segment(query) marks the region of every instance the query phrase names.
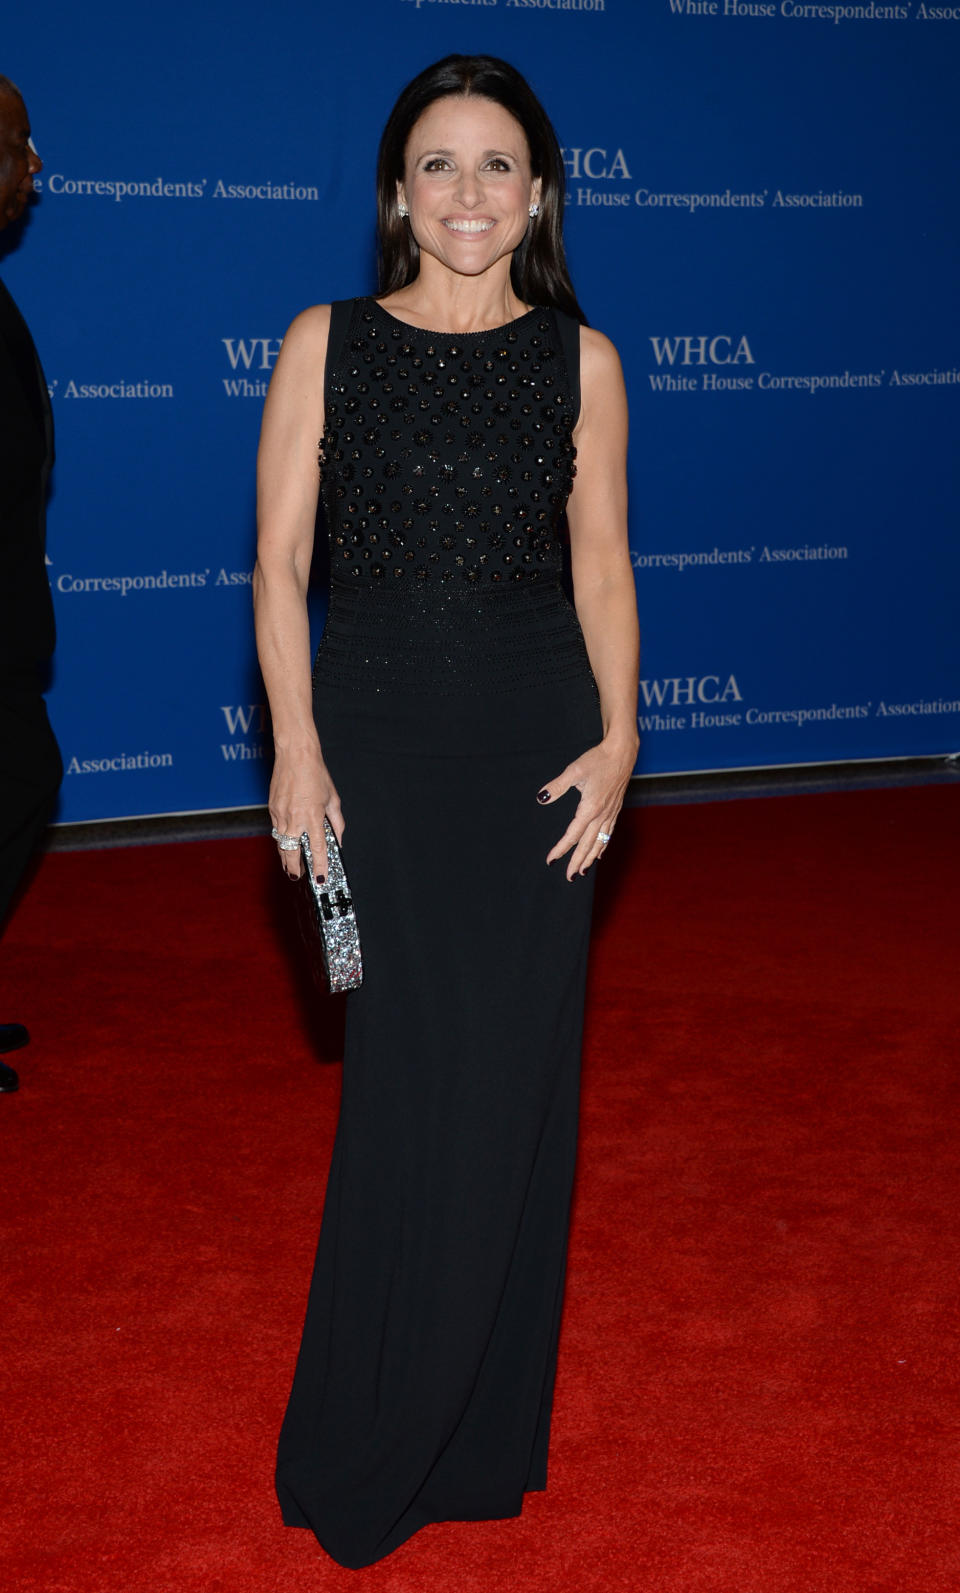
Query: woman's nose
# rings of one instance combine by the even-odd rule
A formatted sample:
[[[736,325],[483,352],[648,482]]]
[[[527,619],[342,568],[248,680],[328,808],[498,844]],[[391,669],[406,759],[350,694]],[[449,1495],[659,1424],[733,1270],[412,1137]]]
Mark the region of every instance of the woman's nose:
[[[476,174],[465,170],[461,174],[457,189],[457,196],[466,208],[474,208],[481,202],[483,194],[483,187],[482,183]]]

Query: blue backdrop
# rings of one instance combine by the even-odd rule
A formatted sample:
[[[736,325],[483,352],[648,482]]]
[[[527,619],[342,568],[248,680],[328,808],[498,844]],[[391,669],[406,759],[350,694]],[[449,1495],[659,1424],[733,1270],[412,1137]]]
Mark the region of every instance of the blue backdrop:
[[[612,336],[625,359],[632,413],[632,545],[643,634],[640,773],[931,754],[960,746],[956,579],[958,336],[955,244],[960,6],[675,0],[291,0],[150,8],[54,0],[0,68],[22,85],[45,166],[38,201],[1,267],[36,336],[52,393],[59,441],[48,549],[60,636],[49,708],[66,758],[61,820],[254,805],[265,799],[269,743],[250,625],[255,450],[262,399],[286,324],[307,303],[374,290],[373,169],[380,128],[398,89],[426,63],[453,49],[501,53],[526,72],[554,118],[568,164],[568,244],[577,289],[591,321]]]

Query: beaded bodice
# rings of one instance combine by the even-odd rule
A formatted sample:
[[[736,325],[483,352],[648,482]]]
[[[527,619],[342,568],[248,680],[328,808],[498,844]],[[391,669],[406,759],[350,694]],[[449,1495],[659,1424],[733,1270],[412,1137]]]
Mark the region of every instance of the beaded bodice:
[[[525,684],[585,678],[590,666],[577,618],[561,587],[561,526],[576,467],[572,433],[579,400],[578,327],[552,310],[534,310],[498,329],[462,336],[424,331],[401,322],[370,298],[335,304],[325,382],[325,425],[320,451],[322,488],[331,548],[330,607],[314,670],[315,686],[378,694],[513,691]]]
[[[500,588],[558,578],[561,565],[560,526],[575,472],[573,390],[554,311],[535,309],[501,328],[462,336],[435,333],[406,325],[369,298],[356,300],[346,338],[327,375],[325,428],[320,448],[322,491],[330,537],[332,582],[418,592]]]

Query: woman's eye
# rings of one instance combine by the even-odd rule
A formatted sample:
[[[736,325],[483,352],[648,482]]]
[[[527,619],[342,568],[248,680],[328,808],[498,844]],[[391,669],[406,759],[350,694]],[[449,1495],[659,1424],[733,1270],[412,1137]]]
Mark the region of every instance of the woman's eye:
[[[436,157],[427,161],[424,168],[426,171],[437,170],[448,163],[442,157]]]
[[[499,157],[497,157],[489,162],[489,166],[502,170],[510,170],[509,163],[505,160]]]

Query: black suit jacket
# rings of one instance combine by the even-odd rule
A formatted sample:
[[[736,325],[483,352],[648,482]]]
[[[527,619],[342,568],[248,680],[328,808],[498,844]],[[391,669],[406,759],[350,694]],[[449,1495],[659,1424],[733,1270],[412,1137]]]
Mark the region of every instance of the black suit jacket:
[[[8,290],[0,281],[0,671],[6,678],[36,671],[51,656],[55,639],[53,608],[45,564],[47,487],[54,455],[52,413],[46,381],[29,330]]]

